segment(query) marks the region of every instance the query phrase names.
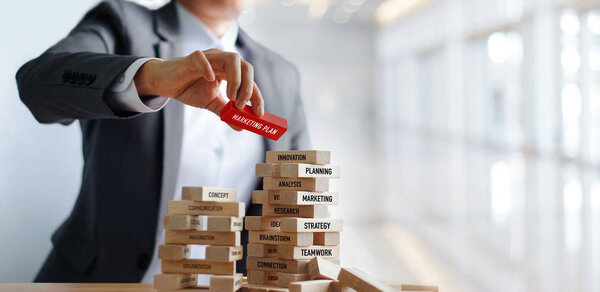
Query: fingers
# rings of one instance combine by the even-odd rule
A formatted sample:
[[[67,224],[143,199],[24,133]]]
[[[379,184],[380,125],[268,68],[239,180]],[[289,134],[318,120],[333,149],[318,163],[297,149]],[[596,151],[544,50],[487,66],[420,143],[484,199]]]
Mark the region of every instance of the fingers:
[[[248,101],[249,101],[252,96],[253,91],[254,87],[254,70],[252,65],[242,59],[241,64],[242,78],[240,86],[237,92],[236,105],[237,108],[243,108]]]
[[[216,77],[214,72],[210,63],[202,51],[196,51],[186,57],[186,63],[187,67],[190,71],[198,73],[200,77],[204,78],[208,81],[214,81]]]
[[[257,116],[262,116],[264,113],[264,101],[261,93],[257,85],[253,81],[253,89],[252,94],[250,98],[251,102],[254,112]]]
[[[227,81],[227,85],[226,94],[229,99],[235,101],[235,105],[238,109],[242,109],[248,101],[251,101],[256,115],[261,116],[264,114],[264,102],[261,94],[254,82],[254,69],[252,65],[241,58],[238,54],[234,53],[224,52],[217,49],[210,49],[203,52],[214,69],[217,79],[222,79]]]
[[[237,93],[242,81],[241,59],[238,54],[232,53],[227,54],[224,68],[226,73],[227,79],[227,96],[232,100],[237,101]],[[242,103],[241,105],[236,102],[236,106],[241,109],[245,105]]]
[[[219,94],[218,96],[214,98],[207,104],[205,108],[210,111],[219,116],[222,110],[226,105],[228,101]]]
[[[228,101],[223,97],[219,93],[219,96],[213,99],[206,107],[206,109],[212,112],[218,116],[220,116],[222,110],[226,105]],[[243,130],[242,128],[229,124],[228,124],[231,128],[238,132]]]
[[[228,123],[228,124],[232,129],[236,131],[241,132],[243,129],[237,126],[232,125]]]

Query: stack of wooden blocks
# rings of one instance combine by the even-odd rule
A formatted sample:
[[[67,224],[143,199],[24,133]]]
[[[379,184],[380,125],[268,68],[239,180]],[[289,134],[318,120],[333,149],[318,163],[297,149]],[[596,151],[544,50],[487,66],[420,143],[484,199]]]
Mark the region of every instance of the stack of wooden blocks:
[[[171,291],[198,286],[198,274],[210,274],[209,291],[230,292],[238,290],[242,285],[243,274],[235,272],[236,261],[243,259],[243,248],[241,244],[241,234],[246,204],[237,202],[237,194],[235,189],[227,188],[201,187],[184,187],[182,191],[182,200],[169,201],[168,214],[164,216],[165,244],[158,246],[158,256],[161,261],[161,273],[154,276],[154,288],[160,291]],[[190,259],[191,245],[206,245],[205,259]]]
[[[256,164],[256,176],[263,177],[263,190],[254,191],[252,195],[253,204],[262,204],[262,216],[248,216],[245,220],[246,229],[249,230],[249,239],[246,264],[249,284],[287,287],[293,282],[310,280],[308,264],[312,258],[322,259],[339,265],[339,247],[342,224],[341,219],[328,218],[327,205],[338,205],[339,193],[329,191],[329,179],[340,177],[340,169],[336,166],[330,166],[330,152],[311,150],[307,151],[267,151],[265,163]]]

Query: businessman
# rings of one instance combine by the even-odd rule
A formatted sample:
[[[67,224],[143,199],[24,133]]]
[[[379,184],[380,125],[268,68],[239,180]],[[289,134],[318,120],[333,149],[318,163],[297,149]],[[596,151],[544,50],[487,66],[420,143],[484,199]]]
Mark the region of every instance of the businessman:
[[[239,200],[247,203],[247,214],[258,214],[259,208],[250,204],[251,190],[262,187],[253,174],[254,164],[263,161],[265,150],[307,149],[310,145],[302,100],[299,94],[298,73],[290,63],[252,40],[236,23],[244,0],[181,0],[172,2],[155,11],[123,0],[110,0],[101,3],[87,13],[81,21],[68,35],[41,55],[22,66],[16,76],[21,99],[39,122],[69,124],[76,120],[81,125],[84,163],[80,193],[72,212],[52,236],[53,248],[34,281],[41,282],[151,282],[153,275],[161,271],[155,250],[162,241],[162,220],[169,200],[180,198],[183,185],[206,185],[238,188]],[[288,132],[276,143],[246,131],[237,131],[220,121],[218,115],[228,100],[234,100],[238,109],[251,102],[257,115],[267,111],[286,118],[289,126]],[[246,270],[242,260],[237,267],[238,272]]]

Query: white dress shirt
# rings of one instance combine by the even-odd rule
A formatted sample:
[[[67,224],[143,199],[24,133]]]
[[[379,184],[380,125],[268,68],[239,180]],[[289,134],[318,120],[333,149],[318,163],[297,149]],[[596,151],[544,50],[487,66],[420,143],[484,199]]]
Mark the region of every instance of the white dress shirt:
[[[216,115],[210,111],[189,106],[184,107],[184,125],[181,157],[174,200],[181,199],[181,187],[186,186],[206,186],[235,187],[238,191],[238,201],[250,204],[251,192],[255,186],[254,168],[255,164],[261,162],[265,149],[264,141],[260,136],[247,131],[238,132],[233,130]],[[238,52],[235,45],[238,35],[239,28],[237,23],[233,23],[221,38],[216,37],[201,21],[177,2],[176,6],[181,33],[181,39],[182,57],[198,50],[205,50],[211,48],[216,48],[226,51],[237,52],[244,56],[243,52]],[[151,58],[143,58],[133,63],[126,71],[123,78],[113,87],[115,103],[132,111],[145,112],[151,112],[159,110],[169,102],[167,98],[159,97],[142,100],[137,94],[133,78],[140,66]],[[156,243],[151,263],[141,282],[146,283],[152,283],[154,275],[160,273],[160,261],[157,256],[157,247],[164,242],[164,230],[162,226],[158,226]],[[204,258],[204,246],[192,246],[192,258]],[[222,82],[220,90],[225,97],[226,82]],[[199,277],[199,283],[206,283],[207,277]]]

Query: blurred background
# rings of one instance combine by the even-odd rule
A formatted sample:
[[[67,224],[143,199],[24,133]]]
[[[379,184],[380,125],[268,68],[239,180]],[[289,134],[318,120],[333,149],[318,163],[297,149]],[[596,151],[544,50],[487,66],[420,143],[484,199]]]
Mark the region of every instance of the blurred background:
[[[346,221],[342,239],[342,265],[358,267],[379,278],[400,282],[439,284],[443,291],[600,291],[600,0],[248,0],[239,24],[253,37],[295,63],[301,71],[304,97],[315,149],[332,150],[332,162],[342,167],[342,178],[332,186],[343,194],[341,204],[332,212]],[[79,186],[81,164],[79,126],[38,125],[18,97],[13,75],[21,65],[67,34],[96,0],[57,0],[53,1],[12,1],[0,10],[0,31],[4,38],[0,58],[0,204],[0,282],[31,281],[50,248],[50,235],[72,208]],[[137,1],[156,8],[164,1]]]

